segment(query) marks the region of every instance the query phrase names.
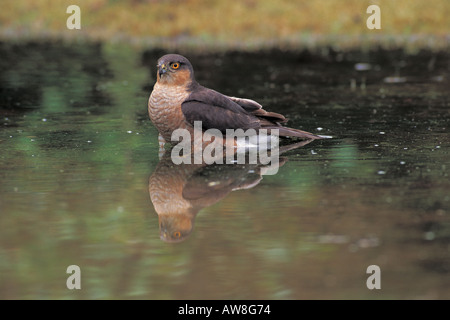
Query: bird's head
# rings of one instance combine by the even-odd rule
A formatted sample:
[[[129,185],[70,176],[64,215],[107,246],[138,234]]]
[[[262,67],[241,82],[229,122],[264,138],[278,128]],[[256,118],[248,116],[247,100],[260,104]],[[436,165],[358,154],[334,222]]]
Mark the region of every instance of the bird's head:
[[[157,67],[157,82],[163,84],[170,85],[183,86],[191,84],[194,80],[194,73],[193,68],[191,64],[188,59],[183,56],[176,54],[168,54],[163,56],[158,60]]]
[[[195,215],[188,215],[181,213],[176,213],[172,214],[164,214],[158,215],[159,221],[160,235],[160,239],[166,242],[181,242],[187,239],[191,233],[193,229],[194,219],[195,221]]]

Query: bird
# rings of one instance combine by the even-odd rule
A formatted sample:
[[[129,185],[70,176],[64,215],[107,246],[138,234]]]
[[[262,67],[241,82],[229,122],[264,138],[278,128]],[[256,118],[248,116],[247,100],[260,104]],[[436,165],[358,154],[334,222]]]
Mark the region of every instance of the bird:
[[[271,166],[258,163],[254,164],[232,165],[209,164],[204,163],[196,164],[182,164],[174,165],[172,155],[168,153],[163,153],[149,179],[148,188],[150,199],[158,216],[159,232],[160,239],[165,242],[174,243],[182,242],[189,238],[193,231],[197,214],[205,208],[212,206],[228,196],[231,192],[251,189],[257,186],[266,175],[271,175]],[[308,139],[280,147],[280,154],[287,152],[295,148],[301,148],[314,140]],[[285,157],[280,157],[278,166],[282,166],[289,160]]]
[[[288,120],[281,114],[264,110],[261,104],[251,99],[228,96],[209,88],[204,87],[196,81],[192,64],[186,57],[178,54],[166,54],[158,59],[157,66],[156,82],[148,100],[148,110],[149,116],[159,133],[159,141],[163,144],[172,140],[172,133],[178,129],[187,129],[192,135],[194,131],[194,125],[196,121],[201,121],[203,131],[210,129],[216,129],[225,134],[227,129],[242,130],[254,129],[258,133],[262,129],[266,129],[270,134],[274,129],[278,130],[279,137],[294,138],[305,140],[312,140],[326,138],[327,136],[316,135],[305,131],[284,126]]]
[[[202,210],[224,199],[230,192],[252,188],[259,184],[266,172],[267,166],[258,164],[230,165],[182,164],[174,165],[170,153],[165,153],[158,163],[155,169],[149,178],[148,188],[151,201],[158,216],[160,239],[166,242],[175,243],[185,241],[193,232],[196,216]],[[282,159],[281,166],[285,163],[287,159]]]

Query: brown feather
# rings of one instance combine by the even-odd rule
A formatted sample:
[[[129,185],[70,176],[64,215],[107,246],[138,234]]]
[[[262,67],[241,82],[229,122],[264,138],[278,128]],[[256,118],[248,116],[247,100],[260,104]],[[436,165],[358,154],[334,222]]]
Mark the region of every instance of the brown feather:
[[[195,81],[193,68],[189,61],[183,56],[171,54],[159,58],[158,66],[157,82],[149,100],[149,116],[165,140],[170,141],[171,133],[178,128],[185,128],[192,130],[195,121],[201,121],[203,130],[214,128],[225,134],[227,129],[258,129],[278,130],[281,137],[296,137],[304,139],[319,139],[324,137],[300,130],[281,126],[288,121],[282,114],[265,111],[260,104],[253,100],[226,96],[214,90],[203,87]],[[174,62],[180,63],[179,69],[175,70],[165,68]]]

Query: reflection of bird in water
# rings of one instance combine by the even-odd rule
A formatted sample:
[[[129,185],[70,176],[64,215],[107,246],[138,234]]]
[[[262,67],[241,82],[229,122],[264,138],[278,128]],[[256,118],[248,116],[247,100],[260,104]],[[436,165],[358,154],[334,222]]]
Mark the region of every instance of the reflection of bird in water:
[[[203,131],[210,129],[217,129],[224,135],[227,129],[253,129],[257,132],[265,128],[269,133],[276,128],[280,137],[295,137],[303,139],[318,139],[326,137],[283,126],[288,120],[282,115],[274,112],[265,111],[260,104],[252,100],[226,96],[216,91],[204,87],[197,83],[194,77],[194,70],[189,60],[178,54],[169,54],[159,58],[157,66],[157,81],[150,96],[148,106],[149,115],[160,134],[161,142],[170,142],[175,129],[187,129],[193,136],[194,122],[201,122]],[[223,139],[224,144],[229,141]]]
[[[197,213],[202,209],[216,203],[225,197],[232,191],[252,188],[258,184],[270,166],[264,166],[257,164],[216,164],[212,165],[198,164],[174,164],[169,152],[165,152],[149,179],[149,192],[151,200],[158,215],[161,240],[168,242],[180,242],[184,240],[191,234]],[[313,140],[306,140],[280,148],[280,153],[300,147]],[[286,158],[280,158],[278,166],[284,165]]]

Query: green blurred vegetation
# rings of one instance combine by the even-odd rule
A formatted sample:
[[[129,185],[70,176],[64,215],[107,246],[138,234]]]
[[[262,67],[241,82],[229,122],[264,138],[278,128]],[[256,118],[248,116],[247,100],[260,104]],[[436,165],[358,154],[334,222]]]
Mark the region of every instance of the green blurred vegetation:
[[[450,3],[446,0],[433,0],[429,1],[417,0],[333,0],[311,1],[271,0],[258,1],[254,0],[232,1],[194,0],[179,1],[175,0],[93,0],[78,2],[63,0],[47,0],[41,1],[17,0],[4,2],[0,14],[0,35],[4,38],[12,39],[23,38],[57,38],[122,41],[128,41],[135,44],[152,45],[169,48],[176,46],[196,48],[254,48],[278,46],[299,47],[314,45],[332,44],[336,46],[353,46],[362,43],[383,43],[387,45],[405,45],[412,42],[415,46],[430,47],[447,47],[450,27]],[[65,9],[72,4],[80,5],[82,18],[82,29],[78,31],[67,30],[66,23],[68,16]],[[367,15],[366,10],[370,4],[378,4],[381,9],[381,30],[369,30],[366,26]]]
[[[287,154],[289,160],[275,176],[266,176],[256,188],[233,192],[220,202],[202,210],[197,217],[193,233],[187,241],[176,245],[164,243],[159,239],[158,218],[149,199],[147,180],[158,162],[157,132],[148,119],[146,105],[153,81],[154,64],[160,53],[107,43],[93,43],[75,46],[61,42],[33,42],[26,44],[1,43],[0,78],[0,145],[4,151],[0,155],[0,299],[127,299],[134,298],[167,299],[210,299],[403,298],[448,298],[449,181],[448,82],[419,81],[393,86],[382,82],[383,77],[395,71],[391,62],[404,61],[401,75],[429,78],[446,70],[448,56],[427,52],[410,57],[400,52],[377,52],[372,55],[350,53],[330,61],[332,54],[286,53],[279,55],[274,52],[237,56],[205,55],[192,57],[202,83],[224,92],[239,92],[289,116],[292,126],[310,130],[320,125],[337,138],[312,144]],[[377,295],[365,288],[365,268],[372,263],[380,264],[383,271],[383,292]],[[349,84],[352,77],[360,83],[363,77],[352,66],[363,58],[382,69],[366,79],[368,86],[352,90]],[[82,291],[70,291],[65,287],[66,267],[72,264],[80,265],[82,272]],[[218,77],[210,69],[211,64],[222,74],[232,72],[234,77]],[[417,62],[435,60],[433,70]],[[332,79],[327,72],[339,75]]]

